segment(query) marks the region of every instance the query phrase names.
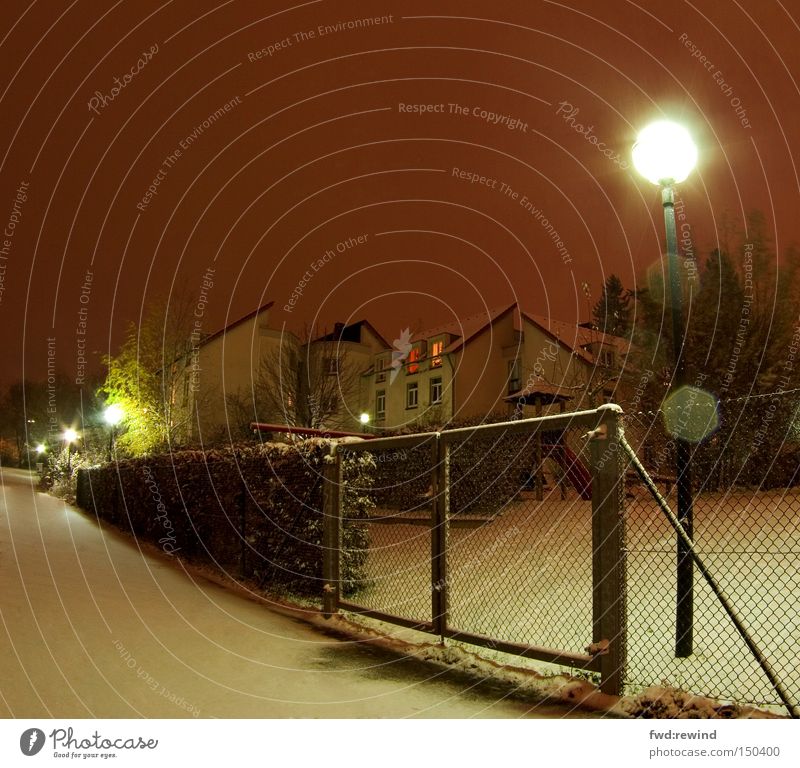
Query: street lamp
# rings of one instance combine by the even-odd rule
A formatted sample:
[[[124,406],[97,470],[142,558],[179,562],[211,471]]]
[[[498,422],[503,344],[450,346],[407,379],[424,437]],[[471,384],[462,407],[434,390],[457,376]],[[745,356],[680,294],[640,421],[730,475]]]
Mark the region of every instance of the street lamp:
[[[370,415],[363,411],[360,415],[359,419],[362,426],[362,431],[365,432],[367,431],[367,427],[369,423],[370,419]]]
[[[673,392],[678,391],[685,383],[685,360],[683,352],[683,311],[678,259],[676,224],[674,205],[674,185],[683,182],[695,167],[697,160],[697,149],[689,133],[684,127],[669,121],[659,121],[651,124],[641,131],[633,148],[632,157],[634,165],[639,173],[652,183],[661,187],[665,223],[671,307],[672,345],[674,360]],[[678,537],[677,548],[677,592],[675,653],[677,657],[689,657],[693,651],[693,565],[689,550]],[[676,442],[676,467],[678,498],[678,518],[689,537],[693,537],[693,509],[691,475],[690,444],[678,434]]]
[[[124,412],[120,405],[114,404],[110,404],[104,411],[103,416],[104,420],[110,427],[108,457],[110,462],[114,454],[113,453],[115,434],[115,428],[122,420],[124,416]]]
[[[71,475],[71,446],[78,438],[78,433],[73,429],[69,428],[64,431],[63,438],[67,445],[68,458],[67,465],[67,474]]]

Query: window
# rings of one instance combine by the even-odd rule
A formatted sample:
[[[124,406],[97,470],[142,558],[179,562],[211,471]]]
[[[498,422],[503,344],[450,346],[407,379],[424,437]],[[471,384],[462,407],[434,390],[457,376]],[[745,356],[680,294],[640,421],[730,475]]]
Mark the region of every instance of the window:
[[[422,356],[422,349],[418,346],[414,346],[410,351],[407,359],[406,372],[408,374],[417,374],[420,368],[419,363]]]
[[[440,340],[432,343],[431,348],[431,368],[437,368],[442,366],[442,357],[444,346],[444,342]]]
[[[432,378],[430,384],[430,401],[432,405],[441,403],[443,391],[442,382],[442,378]]]
[[[406,390],[406,408],[410,409],[418,407],[418,382],[408,383]]]
[[[606,350],[601,353],[601,361],[604,366],[609,367],[613,367],[614,363],[614,352],[610,350]]]
[[[376,420],[384,420],[386,413],[386,399],[385,390],[380,390],[376,392],[375,411],[375,416]]]
[[[377,360],[376,365],[376,382],[379,383],[385,382],[386,380],[387,359],[384,357],[382,357]]]
[[[339,371],[339,357],[334,356],[324,358],[324,368],[327,375],[337,375]]]
[[[520,374],[519,372],[520,368],[519,359],[508,362],[508,393],[511,394],[520,390]]]

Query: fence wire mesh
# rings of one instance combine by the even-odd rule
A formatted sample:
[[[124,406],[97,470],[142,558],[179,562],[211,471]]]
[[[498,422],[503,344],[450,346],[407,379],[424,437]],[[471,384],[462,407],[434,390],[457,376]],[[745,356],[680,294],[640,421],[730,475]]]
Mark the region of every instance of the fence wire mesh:
[[[588,460],[577,429],[531,434],[509,434],[499,427],[452,436],[441,435],[449,447],[450,496],[448,567],[449,626],[456,631],[479,634],[514,643],[583,654],[592,640],[592,547]]]
[[[752,404],[742,400],[718,404],[717,429],[692,448],[692,488],[695,549],[729,599],[750,634],[777,675],[795,706],[800,702],[800,618],[797,607],[800,596],[800,493],[795,485],[800,464],[793,420],[797,404],[779,396],[770,412],[770,402]],[[694,576],[694,652],[686,658],[675,657],[676,593],[676,534],[648,491],[628,474],[626,509],[628,552],[628,650],[627,689],[632,692],[652,684],[663,684],[718,698],[757,704],[779,705],[781,700],[717,598],[696,568]],[[625,435],[673,510],[677,513],[674,464],[674,441],[665,429],[662,414],[642,413],[625,416]],[[771,422],[766,434],[759,426]],[[774,414],[792,415],[788,421]]]
[[[349,600],[364,608],[422,624],[430,624],[432,620],[431,581],[431,530],[434,499],[432,474],[435,438],[421,439],[417,444],[366,450],[344,445],[339,449],[343,457],[342,486],[353,489],[359,480],[353,474],[356,463],[347,461],[347,456],[360,454],[371,475],[371,483],[361,491],[372,499],[372,508],[366,519],[366,534],[362,542],[362,566],[359,578],[351,582]],[[343,497],[342,514],[345,526],[351,514],[347,499]]]

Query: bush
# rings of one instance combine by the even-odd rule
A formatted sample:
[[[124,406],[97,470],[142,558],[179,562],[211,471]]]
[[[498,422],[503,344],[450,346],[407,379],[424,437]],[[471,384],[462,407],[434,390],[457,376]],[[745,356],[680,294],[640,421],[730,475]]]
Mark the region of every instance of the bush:
[[[159,544],[165,552],[211,563],[225,572],[234,570],[265,585],[303,595],[322,595],[322,558],[324,467],[330,452],[329,441],[302,441],[295,445],[267,444],[213,451],[186,451],[128,460],[80,471],[78,481],[78,505],[141,538]],[[366,548],[366,528],[357,521],[367,515],[371,502],[364,496],[349,496],[350,520],[344,525],[342,568],[344,587],[360,579]]]

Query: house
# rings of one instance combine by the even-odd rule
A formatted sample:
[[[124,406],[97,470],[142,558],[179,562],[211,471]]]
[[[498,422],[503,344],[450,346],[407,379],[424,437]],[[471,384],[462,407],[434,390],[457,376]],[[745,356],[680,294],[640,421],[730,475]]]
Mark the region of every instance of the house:
[[[185,367],[181,393],[177,395],[182,405],[188,405],[193,413],[186,438],[211,442],[229,429],[234,433],[238,427],[230,422],[236,418],[228,409],[232,400],[246,401],[252,398],[255,384],[258,379],[262,360],[276,353],[286,335],[270,326],[270,311],[275,303],[270,301],[211,334],[203,334],[198,327],[191,334],[188,346],[189,365]]]
[[[352,430],[360,428],[360,405],[367,395],[363,373],[371,367],[374,357],[389,346],[368,320],[347,324],[337,323],[332,332],[315,336],[309,332],[301,335],[271,326],[269,316],[275,302],[269,302],[210,335],[192,334],[189,345],[189,360],[178,399],[195,413],[187,438],[211,443],[226,435],[239,436],[253,420],[332,429]]]
[[[478,417],[493,413],[520,418],[560,411],[592,407],[617,395],[620,371],[627,354],[628,342],[588,327],[556,321],[521,311],[515,303],[412,334],[406,331],[394,340],[393,349],[378,351],[371,369],[366,375],[369,381],[368,396],[362,403],[376,430],[401,428],[412,425],[440,426],[451,421]]]

